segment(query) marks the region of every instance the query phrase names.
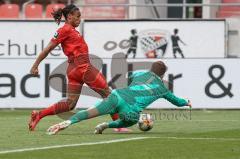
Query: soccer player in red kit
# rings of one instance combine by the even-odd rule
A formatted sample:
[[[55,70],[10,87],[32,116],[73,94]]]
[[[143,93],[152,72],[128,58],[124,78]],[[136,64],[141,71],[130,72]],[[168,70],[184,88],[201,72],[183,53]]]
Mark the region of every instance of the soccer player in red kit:
[[[59,28],[54,36],[51,40],[49,44],[43,50],[37,58],[30,71],[31,74],[38,75],[38,67],[42,60],[46,58],[50,52],[58,45],[61,44],[64,53],[68,58],[67,79],[68,77],[67,99],[61,101],[52,105],[45,109],[38,111],[32,111],[30,120],[29,125],[29,130],[33,131],[40,120],[44,117],[49,115],[53,115],[69,111],[75,108],[77,102],[81,93],[82,86],[85,83],[92,89],[98,93],[104,98],[105,98],[110,94],[110,90],[104,77],[90,62],[88,52],[88,47],[86,43],[81,35],[75,28],[79,26],[81,19],[81,14],[79,9],[75,5],[71,4],[62,9],[55,10],[52,14],[57,24],[59,25],[61,20],[62,14],[66,21],[63,27]],[[118,119],[118,114],[112,114],[111,116],[113,120]],[[116,131],[128,131],[123,128],[121,128]]]

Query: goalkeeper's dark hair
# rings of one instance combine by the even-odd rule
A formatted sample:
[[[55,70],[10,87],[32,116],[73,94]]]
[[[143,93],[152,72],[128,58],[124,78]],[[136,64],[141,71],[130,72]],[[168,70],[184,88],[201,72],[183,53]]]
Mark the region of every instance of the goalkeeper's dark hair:
[[[155,62],[152,64],[151,71],[157,75],[162,78],[166,71],[167,71],[167,67],[164,62],[160,61],[156,61],[158,62]]]
[[[68,14],[72,14],[74,11],[79,10],[79,8],[72,4],[70,4],[63,8],[59,8],[58,10],[53,10],[53,12],[51,13],[56,23],[59,25],[61,21],[62,15],[64,16],[65,20],[67,20],[67,18]]]

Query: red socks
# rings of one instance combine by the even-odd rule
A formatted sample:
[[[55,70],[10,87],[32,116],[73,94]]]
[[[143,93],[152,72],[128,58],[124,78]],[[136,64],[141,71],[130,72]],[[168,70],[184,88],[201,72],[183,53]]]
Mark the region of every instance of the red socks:
[[[53,105],[40,111],[39,116],[40,114],[40,119],[44,117],[49,115],[53,115],[61,113],[70,111],[70,109],[68,103],[64,101],[64,102],[62,101],[57,103],[56,103]]]

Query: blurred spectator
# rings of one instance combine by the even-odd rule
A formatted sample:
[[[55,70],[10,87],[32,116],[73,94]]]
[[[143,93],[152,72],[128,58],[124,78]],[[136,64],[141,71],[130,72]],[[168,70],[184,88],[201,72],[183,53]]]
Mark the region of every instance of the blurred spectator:
[[[72,3],[75,1],[73,0],[51,0],[50,4],[51,3],[52,4],[61,3],[65,4]]]
[[[200,6],[196,6],[194,7],[187,7],[187,17],[190,18],[202,18],[202,7]],[[187,3],[202,3],[202,0],[187,0]]]
[[[73,2],[73,0],[35,0],[35,2],[46,5],[47,4],[59,4],[57,3],[68,4],[70,2],[74,3]]]
[[[37,3],[45,5],[48,4],[61,3],[65,4],[72,3],[73,3],[77,0],[34,0],[34,3]],[[13,3],[21,5],[24,3],[30,1],[28,0],[0,0],[0,4],[6,4],[4,3],[10,4],[8,3]]]
[[[0,0],[0,4],[7,4],[11,3],[11,0]]]
[[[65,0],[51,0],[50,4],[51,2],[51,4],[64,3],[63,1]]]

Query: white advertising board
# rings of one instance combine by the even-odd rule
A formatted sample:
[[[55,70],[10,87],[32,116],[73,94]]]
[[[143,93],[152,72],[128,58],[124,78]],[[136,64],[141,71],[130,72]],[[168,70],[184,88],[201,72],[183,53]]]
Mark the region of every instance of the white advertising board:
[[[174,58],[174,51],[177,58],[194,58],[209,57],[213,58],[220,57],[225,57],[225,21],[217,20],[219,21],[174,21],[165,20],[163,21],[141,21],[85,21],[84,26],[84,35],[85,39],[89,45],[90,53],[103,58],[111,58],[114,53],[121,52],[127,54],[128,50],[130,52],[128,58],[133,58],[135,48],[136,51],[136,58]],[[129,50],[132,46],[133,51]],[[174,36],[174,30],[177,32]]]
[[[174,92],[178,96],[187,98],[192,101],[194,108],[222,108],[227,109],[240,108],[240,85],[238,71],[236,68],[240,67],[240,59],[167,59],[163,61],[168,65],[168,70],[164,78],[165,80],[169,81]],[[65,68],[59,67],[64,61],[63,59],[49,59],[44,61],[39,67],[40,73],[40,77],[32,77],[27,75],[31,66],[34,61],[33,59],[0,59],[0,108],[39,108],[46,107],[62,99],[62,93],[54,89],[62,82],[49,82],[49,76],[53,71],[57,69],[61,72],[65,72]],[[133,70],[148,68],[153,60],[145,59],[138,59],[125,61],[125,65],[123,65],[124,59],[120,62],[109,59],[104,60],[105,67],[104,71],[107,76],[107,82],[111,81],[117,74],[123,74],[122,77],[126,77],[129,66],[132,65]],[[94,95],[86,93],[84,89],[77,105],[77,107],[88,107],[93,105],[102,99],[94,97]],[[171,104],[161,99],[152,104],[150,108],[176,108]],[[113,80],[117,87],[125,86],[120,79],[121,77]],[[47,85],[50,84],[50,89]]]
[[[190,59],[193,57],[224,57],[224,30],[225,26],[224,21],[204,21],[200,22],[196,21],[128,21],[118,22],[110,21],[108,22],[86,22],[84,29],[85,37],[90,47],[91,54],[94,54],[103,59],[104,66],[102,70],[107,77],[108,82],[112,80],[117,88],[123,87],[127,85],[127,73],[131,65],[133,70],[138,69],[149,68],[151,62],[158,59],[150,59],[145,57],[143,53],[137,52],[137,59],[128,59],[122,58],[128,49],[129,42],[123,40],[129,38],[129,31],[134,28],[138,31],[138,35],[140,39],[146,35],[166,35],[161,32],[143,32],[147,29],[155,29],[159,27],[170,32],[175,28],[179,28],[179,35],[187,44],[186,48],[188,47],[195,50],[195,53],[185,50],[187,59],[174,59],[168,58],[164,59],[169,68],[165,78],[172,83],[171,87],[176,95],[191,99],[195,108],[240,108],[240,95],[237,68],[239,68],[240,62],[238,59]],[[53,21],[0,21],[0,101],[0,108],[41,108],[46,107],[66,97],[62,93],[62,81],[55,81],[58,77],[49,81],[50,74],[59,72],[64,74],[66,65],[60,65],[66,60],[59,45],[40,65],[40,77],[33,77],[28,74],[31,67],[38,54],[47,44],[54,34],[58,27]],[[82,94],[76,107],[90,107],[102,98],[96,98],[95,94],[84,87]],[[149,107],[154,108],[175,108],[170,104],[162,100],[158,100]],[[171,52],[166,52],[164,57],[172,57],[171,48],[171,40],[165,49]],[[209,69],[214,75],[209,74]],[[105,45],[108,50],[103,49]],[[206,34],[206,30],[211,30]],[[150,49],[146,46],[145,50]],[[226,74],[221,75],[222,71]],[[158,39],[162,37],[154,37]],[[210,38],[215,36],[215,39]]]
[[[51,21],[0,21],[0,58],[35,58],[43,49],[48,44],[58,28],[64,24],[63,21],[59,27],[55,22]],[[53,51],[52,50],[48,57],[53,58],[59,58],[64,57],[64,55],[60,46],[59,44]]]

